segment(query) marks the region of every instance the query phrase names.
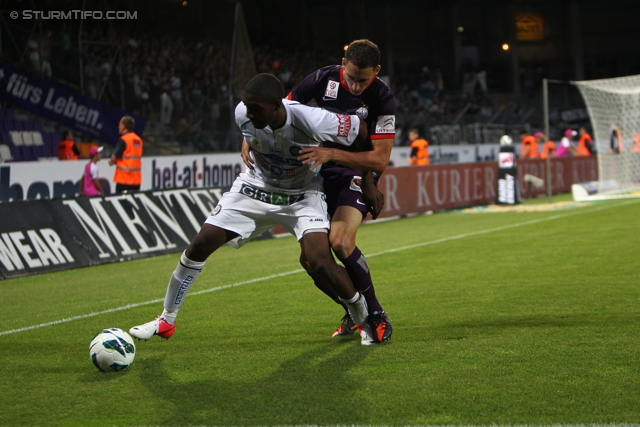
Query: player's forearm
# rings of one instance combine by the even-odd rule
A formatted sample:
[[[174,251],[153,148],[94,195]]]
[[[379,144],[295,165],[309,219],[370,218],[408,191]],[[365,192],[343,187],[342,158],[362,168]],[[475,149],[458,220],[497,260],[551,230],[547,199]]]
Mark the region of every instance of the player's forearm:
[[[385,170],[388,164],[388,158],[375,151],[356,152],[352,152],[336,149],[332,149],[331,160],[341,165],[354,169],[370,171],[381,173]]]

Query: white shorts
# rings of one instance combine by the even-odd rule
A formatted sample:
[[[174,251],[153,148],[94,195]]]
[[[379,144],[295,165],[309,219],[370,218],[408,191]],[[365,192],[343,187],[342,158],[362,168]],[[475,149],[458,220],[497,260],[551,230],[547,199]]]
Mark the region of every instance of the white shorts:
[[[271,192],[264,189],[259,189],[240,179],[236,179],[230,191],[224,194],[209,217],[205,220],[205,224],[210,224],[240,235],[227,244],[238,248],[277,225],[280,225],[296,237],[299,242],[307,232],[322,232],[327,233],[330,227],[330,220],[327,209],[324,193],[318,190],[294,191],[285,191]]]

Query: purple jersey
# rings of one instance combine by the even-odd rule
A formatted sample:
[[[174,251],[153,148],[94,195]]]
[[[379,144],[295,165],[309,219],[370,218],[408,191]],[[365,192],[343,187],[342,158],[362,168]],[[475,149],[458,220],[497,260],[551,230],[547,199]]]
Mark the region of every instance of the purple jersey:
[[[374,77],[368,88],[359,96],[352,95],[343,79],[343,66],[335,65],[322,68],[311,74],[301,81],[299,85],[287,97],[305,105],[313,99],[320,107],[338,113],[355,114],[368,124],[369,135],[372,140],[379,139],[393,139],[395,135],[395,116],[396,102],[393,93],[386,83],[378,77]],[[362,175],[362,171],[352,169],[330,162],[322,166],[322,174],[326,184],[331,180]],[[355,144],[348,147],[325,144],[325,146],[353,151],[357,150]],[[325,185],[325,191],[332,186]]]

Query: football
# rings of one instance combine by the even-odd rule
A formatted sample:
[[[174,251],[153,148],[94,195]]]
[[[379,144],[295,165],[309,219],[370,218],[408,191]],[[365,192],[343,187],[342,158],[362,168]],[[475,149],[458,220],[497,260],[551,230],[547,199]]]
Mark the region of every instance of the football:
[[[90,344],[89,353],[91,360],[98,369],[104,372],[118,372],[127,369],[134,361],[136,349],[134,342],[130,335],[126,332],[118,328],[109,328],[101,331],[94,337]]]

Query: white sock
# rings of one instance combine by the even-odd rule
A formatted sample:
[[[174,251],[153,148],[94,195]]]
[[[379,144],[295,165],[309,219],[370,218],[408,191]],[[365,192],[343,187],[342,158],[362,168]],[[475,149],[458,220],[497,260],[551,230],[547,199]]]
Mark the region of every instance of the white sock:
[[[368,310],[365,298],[357,291],[355,295],[352,299],[347,300],[340,298],[348,307],[349,314],[352,319],[355,323],[361,327],[365,325],[368,314]]]
[[[174,323],[178,312],[191,286],[200,273],[205,263],[193,261],[187,258],[183,251],[179,262],[170,279],[167,289],[164,302],[164,310],[162,316],[170,325]]]

